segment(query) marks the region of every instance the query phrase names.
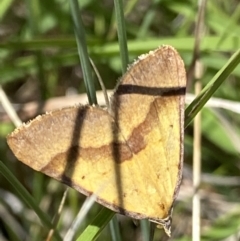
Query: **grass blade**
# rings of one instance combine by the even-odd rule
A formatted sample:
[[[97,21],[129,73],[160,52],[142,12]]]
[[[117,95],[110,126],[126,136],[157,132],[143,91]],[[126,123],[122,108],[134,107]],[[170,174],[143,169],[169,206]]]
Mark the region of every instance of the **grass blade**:
[[[88,95],[89,103],[90,105],[95,104],[97,104],[97,101],[95,88],[90,65],[88,52],[87,50],[87,46],[85,38],[85,33],[83,24],[81,16],[79,9],[79,5],[77,0],[71,0],[70,3],[71,11],[74,24],[75,28],[75,33],[77,44],[78,49],[78,53],[80,58],[83,74],[83,78],[85,83],[87,95]]]
[[[232,72],[240,62],[240,49],[235,53],[234,53],[225,66],[222,67],[212,79],[205,87],[189,106],[187,108],[185,112],[185,128],[189,125],[198,112],[201,110],[208,100],[212,97],[215,92]]]

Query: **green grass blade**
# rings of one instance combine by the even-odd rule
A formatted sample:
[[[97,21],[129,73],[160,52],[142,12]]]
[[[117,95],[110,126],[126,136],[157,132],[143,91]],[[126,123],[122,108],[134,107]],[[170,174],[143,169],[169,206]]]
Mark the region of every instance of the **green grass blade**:
[[[122,73],[125,73],[127,69],[129,62],[128,54],[127,39],[125,27],[125,22],[123,9],[123,5],[122,0],[114,0],[115,9],[117,26],[118,33],[118,37],[120,50],[121,59],[122,67]]]
[[[109,227],[110,225],[110,229],[112,240],[113,241],[120,241],[122,240],[121,237],[119,225],[119,222],[116,215],[112,218],[112,219],[109,224],[110,224]]]
[[[92,222],[87,227],[78,238],[77,241],[92,241],[97,239],[101,232],[113,217],[115,214],[114,212],[108,209],[104,208],[103,208]]]
[[[221,85],[232,72],[240,62],[240,48],[237,52],[232,55],[232,56],[223,68],[219,70],[215,76],[212,79],[205,87],[195,99],[187,108],[185,112],[185,128],[190,124],[193,119],[206,103],[212,96],[214,93]]]
[[[78,53],[80,58],[83,74],[85,84],[88,97],[90,105],[95,104],[97,104],[97,101],[95,88],[90,65],[88,52],[87,50],[87,46],[85,38],[85,33],[83,24],[79,8],[79,5],[77,0],[70,0],[70,4],[72,16],[75,28],[75,32],[78,50]]]
[[[133,40],[128,40],[128,51],[130,54],[137,53],[141,53],[146,52],[159,46],[163,44],[171,45],[179,51],[192,51],[194,44],[194,37],[163,37],[162,38],[150,37],[144,40],[139,39]],[[33,40],[12,41],[4,42],[0,43],[0,50],[9,50],[13,51],[22,50],[41,50],[45,48],[63,48],[63,49],[76,47],[76,42],[74,38],[70,37],[62,37],[60,38],[50,38],[46,39],[42,38],[37,38]],[[240,48],[240,37],[236,36],[232,36],[222,39],[218,36],[205,36],[200,46],[201,52],[222,51],[236,51],[236,49]],[[89,52],[97,56],[115,56],[119,54],[119,44],[116,42],[110,42],[103,45],[100,41],[97,41],[89,37],[88,42]],[[221,40],[221,43],[218,42]]]

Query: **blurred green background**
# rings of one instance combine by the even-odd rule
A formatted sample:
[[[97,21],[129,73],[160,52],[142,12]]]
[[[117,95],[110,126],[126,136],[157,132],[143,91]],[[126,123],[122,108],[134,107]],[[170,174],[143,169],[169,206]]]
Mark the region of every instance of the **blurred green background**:
[[[0,84],[20,116],[22,121],[26,121],[47,110],[53,108],[49,101],[55,101],[54,108],[60,108],[64,103],[66,98],[74,98],[86,92],[76,44],[69,0],[0,0]],[[202,142],[201,146],[203,179],[200,192],[202,203],[201,216],[202,240],[225,240],[230,237],[236,236],[240,229],[240,188],[239,171],[240,133],[239,129],[240,97],[240,69],[238,66],[216,92],[213,96],[222,99],[217,101],[218,107],[204,108],[202,112]],[[198,2],[193,0],[178,1],[156,0],[128,0],[123,2],[130,63],[139,55],[164,44],[172,45],[177,49],[184,60],[188,72],[193,57],[198,9]],[[200,50],[199,58],[204,68],[200,80],[204,87],[240,46],[240,6],[239,1],[212,0],[207,2],[202,23],[204,27],[201,33]],[[112,89],[122,74],[114,2],[110,0],[79,0],[81,16],[84,24],[88,51],[98,70],[107,89]],[[52,218],[57,211],[65,186],[28,168],[16,160],[7,146],[5,137],[15,128],[0,104],[0,159],[31,194],[43,211]],[[26,204],[6,178],[0,174],[0,240],[44,240],[47,233],[32,210]],[[191,124],[185,131],[185,159],[184,178],[179,197],[173,215],[172,240],[191,240],[192,212],[191,204],[192,186],[193,129]],[[84,200],[84,196],[70,189],[58,226],[59,233],[64,235]],[[146,240],[139,225],[132,224],[131,219],[119,216],[121,240]],[[79,232],[80,234],[102,207],[96,204],[91,209]],[[110,234],[108,225],[102,232],[98,240],[115,240]],[[156,231],[155,240],[168,240],[161,230]],[[189,80],[188,93],[194,93],[194,74]],[[101,90],[96,77],[95,78],[96,89]],[[224,109],[225,100],[232,100]]]

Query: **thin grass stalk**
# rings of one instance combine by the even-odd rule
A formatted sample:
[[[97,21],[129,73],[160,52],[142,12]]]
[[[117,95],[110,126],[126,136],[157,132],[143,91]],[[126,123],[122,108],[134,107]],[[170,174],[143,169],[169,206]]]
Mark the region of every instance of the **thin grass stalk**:
[[[69,189],[67,186],[66,190],[65,190],[61,200],[60,204],[58,208],[58,210],[53,219],[52,222],[54,228],[50,230],[46,239],[46,241],[51,241],[55,231],[56,231],[57,226],[60,219],[61,214],[67,197],[67,194]]]
[[[199,188],[201,180],[200,181],[201,175],[201,116],[199,112],[198,114],[194,120],[194,132],[193,153],[193,185],[194,193],[192,203],[193,208],[192,221],[192,240],[195,241],[200,241],[200,204],[201,206],[200,199]],[[195,83],[196,94],[200,92],[201,88],[201,84],[199,80],[198,82]]]
[[[200,241],[200,235],[201,231],[200,226],[200,216],[201,205],[199,189],[201,176],[201,117],[199,112],[194,121],[194,132],[193,136],[194,140],[193,147],[193,185],[194,191],[192,203],[192,241]],[[204,22],[205,18],[206,0],[198,0],[198,12],[195,33],[195,41],[192,64],[191,63],[195,79],[197,80],[195,84],[195,93],[198,94],[201,90],[201,79],[203,75],[203,65],[200,61],[200,48],[201,44],[204,34],[205,26]],[[189,74],[188,76],[188,82],[189,80]]]

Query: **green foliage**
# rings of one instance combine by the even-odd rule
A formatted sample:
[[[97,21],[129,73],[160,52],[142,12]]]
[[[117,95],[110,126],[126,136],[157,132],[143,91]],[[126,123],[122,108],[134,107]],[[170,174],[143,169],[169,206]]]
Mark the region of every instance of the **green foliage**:
[[[84,62],[80,53],[88,54],[94,62],[107,88],[113,88],[122,71],[125,70],[129,58],[130,62],[139,55],[164,44],[172,45],[181,53],[188,71],[192,59],[195,40],[194,33],[198,8],[196,0],[179,1],[153,0],[149,1],[135,0],[124,1],[123,8],[120,1],[110,1],[78,0],[79,12],[70,7],[69,3],[73,4],[75,0],[1,0],[0,5],[0,24],[1,28],[0,55],[0,83],[11,100],[17,110],[21,110],[21,104],[33,101],[39,103],[37,113],[28,109],[28,115],[22,114],[24,122],[41,112],[41,103],[57,96],[62,96],[73,89],[79,93],[87,93],[94,103],[95,88],[100,89],[98,84],[90,81],[92,74],[88,67],[79,68],[80,62]],[[201,80],[204,89],[186,110],[185,163],[192,167],[192,121],[196,114],[204,108],[202,112],[202,171],[211,174],[213,179],[219,175],[228,183],[226,187],[221,184],[203,182],[201,189],[208,194],[203,197],[202,224],[202,240],[222,240],[239,232],[239,185],[229,183],[227,177],[239,176],[239,156],[240,126],[239,109],[234,112],[224,109],[204,107],[209,98],[214,97],[240,102],[240,69],[235,67],[239,64],[240,32],[239,24],[240,6],[239,1],[207,0],[204,22],[204,30],[200,45],[200,60],[205,68]],[[51,219],[56,215],[63,194],[63,185],[33,171],[16,161],[6,145],[5,137],[13,128],[2,107],[0,106],[0,221],[0,240],[44,240],[52,226]],[[78,229],[76,240],[110,240],[108,223],[113,213],[94,204]],[[191,232],[188,224],[191,224],[189,197],[183,193],[181,199],[176,204],[173,221],[173,240],[190,240]],[[83,196],[71,190],[68,195],[52,240],[59,240],[68,230],[84,201]],[[141,230],[132,228],[129,219],[121,219],[121,232],[111,223],[111,232],[116,234],[115,240],[134,240]],[[155,240],[160,240],[164,235],[162,230],[157,230]],[[188,92],[193,92],[194,78],[189,85]],[[80,16],[82,20],[82,26],[75,27]],[[85,45],[81,41],[84,33],[86,38]],[[184,227],[182,220],[187,220]],[[134,231],[138,234],[132,237]],[[84,86],[83,75],[86,82]]]

